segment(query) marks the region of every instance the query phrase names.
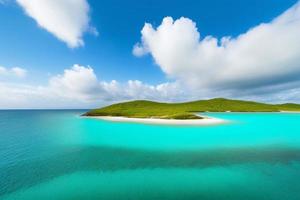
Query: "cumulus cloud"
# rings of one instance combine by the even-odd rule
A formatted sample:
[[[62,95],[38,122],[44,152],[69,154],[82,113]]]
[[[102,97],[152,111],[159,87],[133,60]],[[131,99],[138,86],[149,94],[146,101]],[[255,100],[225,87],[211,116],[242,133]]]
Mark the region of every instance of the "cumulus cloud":
[[[61,96],[65,96],[69,98],[82,98],[86,97],[88,98],[91,94],[95,93],[95,94],[99,92],[99,84],[96,76],[92,68],[88,66],[89,67],[86,67],[75,64],[72,68],[64,70],[64,72],[62,75],[58,75],[51,78],[49,82],[49,86],[53,91],[57,93]]]
[[[13,67],[11,70],[11,72],[17,76],[18,77],[25,77],[27,74],[27,70],[24,69],[19,67]]]
[[[19,67],[5,68],[7,67],[0,66],[0,76],[9,77],[13,76],[21,78],[25,77],[27,74],[27,70],[24,69]]]
[[[250,93],[256,90],[262,90],[267,89],[272,86],[300,81],[300,1],[298,3],[270,22],[261,24],[234,38],[227,36],[220,39],[210,36],[202,37],[196,26],[196,23],[189,19],[183,17],[174,21],[171,17],[164,18],[161,24],[156,28],[146,22],[141,32],[141,42],[135,45],[133,51],[134,55],[139,56],[149,53],[160,67],[168,76],[177,80],[191,88],[197,93],[205,93],[215,95],[220,95],[220,91],[224,92],[228,96],[232,95],[235,96],[240,93],[246,91]],[[298,84],[287,84],[291,87],[298,87]]]
[[[38,24],[41,27],[49,32],[72,48],[83,46],[84,42],[82,38],[85,32],[90,32],[96,35],[98,34],[97,30],[89,24],[90,20],[89,12],[90,10],[88,2],[85,0],[17,0],[17,3],[23,8],[27,15],[34,19]]]
[[[144,99],[168,100],[170,101],[177,97],[182,91],[176,83],[166,83],[155,85],[149,85],[142,82],[138,80],[130,80],[125,83],[120,83],[116,80],[108,81],[102,81],[98,79],[92,68],[88,66],[86,67],[75,64],[72,68],[64,70],[64,73],[50,78],[48,87],[59,96],[65,96],[65,98],[76,99],[82,100],[90,102],[99,101],[116,101],[121,100]]]
[[[121,83],[115,80],[107,81],[99,80],[92,68],[88,66],[81,66],[75,63],[71,68],[65,69],[63,73],[50,77],[47,85],[40,86],[11,83],[5,82],[7,83],[0,82],[0,108],[81,108],[86,108],[99,106],[118,101],[132,100],[137,99],[149,99],[161,101],[175,101],[185,96],[181,87],[176,82],[172,83],[164,83],[156,85],[149,85],[137,80],[130,80],[124,83]]]
[[[141,45],[141,44],[138,43],[136,44],[135,45],[132,52],[133,54],[134,55],[138,57],[140,57],[147,54],[149,50],[148,49],[147,47]]]
[[[215,97],[213,93],[207,91],[202,94],[196,93],[188,88],[186,88],[178,81],[172,82],[168,82],[155,85],[146,84],[138,80],[132,80],[122,83],[115,80],[105,81],[98,78],[92,67],[75,64],[71,67],[64,70],[63,73],[50,77],[47,85],[30,85],[17,82],[4,82],[0,80],[0,109],[19,108],[93,108],[121,101],[126,101],[140,99],[145,99],[159,101],[166,101],[171,102],[186,101],[202,99],[210,97]],[[300,102],[300,86],[300,81],[297,82],[284,84],[273,87],[269,87],[259,90],[258,89],[255,94],[245,91],[239,94],[249,100],[258,100],[270,102],[285,102],[289,101],[296,102]],[[219,92],[220,96],[226,96],[233,97],[226,93]],[[281,92],[273,93],[274,90]],[[4,70],[2,66],[0,73]]]

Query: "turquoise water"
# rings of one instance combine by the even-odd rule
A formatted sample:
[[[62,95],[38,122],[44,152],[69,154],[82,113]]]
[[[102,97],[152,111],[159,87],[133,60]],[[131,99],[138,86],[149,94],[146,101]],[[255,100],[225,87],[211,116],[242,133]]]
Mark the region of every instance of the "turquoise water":
[[[212,113],[208,115],[230,120],[230,124],[217,126],[201,127],[161,126],[125,123],[116,123],[78,117],[84,110],[66,110],[64,111],[0,111],[0,199],[23,199],[27,200],[38,199],[93,199],[196,199],[213,200],[234,199],[296,200],[300,200],[300,114],[286,113]]]

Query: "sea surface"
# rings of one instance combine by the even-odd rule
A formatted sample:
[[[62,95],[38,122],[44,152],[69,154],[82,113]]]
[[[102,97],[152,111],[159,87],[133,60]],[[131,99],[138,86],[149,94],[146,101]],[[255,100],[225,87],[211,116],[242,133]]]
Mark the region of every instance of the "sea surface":
[[[129,200],[184,199],[209,200],[300,200],[300,113],[205,113],[205,115],[226,119],[232,122],[224,125],[201,127],[173,126],[164,126],[110,122],[94,119],[79,117],[85,110],[19,110],[17,111],[0,111],[0,199],[9,200],[74,200],[79,199],[96,200]]]

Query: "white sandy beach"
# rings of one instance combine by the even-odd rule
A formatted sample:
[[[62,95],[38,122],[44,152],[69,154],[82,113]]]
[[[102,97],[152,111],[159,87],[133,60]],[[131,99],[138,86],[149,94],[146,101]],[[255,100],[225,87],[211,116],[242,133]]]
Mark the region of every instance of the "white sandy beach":
[[[184,125],[203,126],[208,126],[215,125],[224,124],[228,123],[228,121],[216,118],[208,117],[203,118],[205,119],[193,119],[187,120],[167,119],[147,118],[130,118],[124,117],[104,116],[98,116],[96,117],[91,117],[93,118],[110,121],[117,122],[122,122],[137,123],[148,124],[167,125]]]
[[[279,111],[282,113],[300,113],[300,111]]]

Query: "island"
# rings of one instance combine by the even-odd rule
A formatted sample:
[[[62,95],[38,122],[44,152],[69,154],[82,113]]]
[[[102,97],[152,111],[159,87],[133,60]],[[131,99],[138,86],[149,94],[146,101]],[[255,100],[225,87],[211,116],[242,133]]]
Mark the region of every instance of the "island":
[[[235,100],[222,98],[215,98],[213,99],[179,103],[166,103],[143,100],[139,100],[114,104],[101,108],[93,109],[82,115],[84,116],[95,117],[99,117],[103,119],[114,121],[132,121],[145,123],[150,122],[165,124],[175,124],[179,122],[183,124],[207,124],[224,123],[223,120],[201,116],[196,113],[211,112],[296,112],[300,111],[300,105],[291,103],[281,104],[269,104],[250,101]]]

